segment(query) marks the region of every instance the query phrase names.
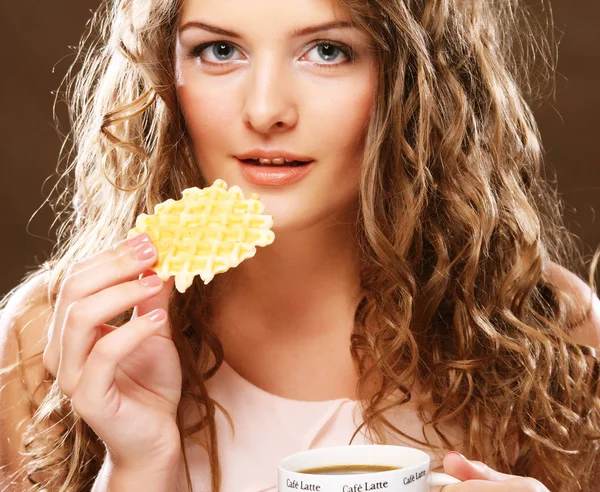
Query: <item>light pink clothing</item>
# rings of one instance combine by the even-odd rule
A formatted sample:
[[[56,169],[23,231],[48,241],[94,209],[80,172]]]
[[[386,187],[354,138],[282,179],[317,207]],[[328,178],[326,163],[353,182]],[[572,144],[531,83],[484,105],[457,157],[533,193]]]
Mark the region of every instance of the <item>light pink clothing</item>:
[[[218,436],[219,456],[222,473],[222,492],[252,492],[277,491],[277,465],[286,456],[307,449],[330,446],[347,445],[355,431],[362,421],[359,403],[348,398],[321,402],[310,402],[286,399],[264,391],[243,378],[224,362],[216,375],[207,383],[209,395],[226,409],[234,423],[233,433],[227,418],[217,409],[216,421]],[[197,444],[188,441],[186,448],[193,481],[194,492],[210,492],[210,472],[206,450]],[[422,440],[421,423],[413,409],[407,406],[398,412],[392,419],[395,425],[408,434]],[[370,441],[362,432],[354,440],[352,444],[365,444]],[[416,446],[407,440],[403,442],[397,437],[387,443]],[[440,460],[432,459],[432,469],[440,466]],[[181,481],[179,490],[187,490]]]

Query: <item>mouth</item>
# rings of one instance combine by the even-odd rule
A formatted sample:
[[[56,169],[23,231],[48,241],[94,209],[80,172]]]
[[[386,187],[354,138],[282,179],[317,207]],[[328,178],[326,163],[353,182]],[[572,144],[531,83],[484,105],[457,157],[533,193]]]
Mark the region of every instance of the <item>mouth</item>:
[[[260,186],[279,186],[290,185],[298,182],[308,175],[313,167],[314,160],[306,161],[301,161],[289,160],[278,158],[272,160],[266,159],[238,159],[241,174],[247,182]]]
[[[280,168],[285,167],[299,167],[310,164],[313,161],[308,161],[304,162],[300,161],[291,161],[286,159],[283,163],[261,163],[259,159],[239,159],[241,163],[262,167]]]

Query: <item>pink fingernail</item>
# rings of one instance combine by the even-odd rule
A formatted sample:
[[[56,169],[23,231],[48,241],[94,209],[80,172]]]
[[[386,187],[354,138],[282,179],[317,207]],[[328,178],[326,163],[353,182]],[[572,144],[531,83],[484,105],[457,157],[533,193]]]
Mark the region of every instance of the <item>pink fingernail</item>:
[[[140,279],[140,283],[145,286],[148,287],[155,287],[161,284],[162,282],[160,278],[156,275],[149,275],[151,276],[144,277]]]
[[[156,309],[147,315],[150,320],[154,322],[158,322],[163,320],[166,318],[166,314],[165,310],[158,308],[160,309]]]
[[[464,460],[469,461],[465,456],[460,453],[456,451],[451,451],[447,454],[453,454],[458,456]]]
[[[128,245],[133,248],[141,244],[149,242],[150,240],[149,236],[145,233],[144,233],[137,235],[129,239],[128,240]]]
[[[134,251],[134,255],[137,259],[142,261],[147,260],[155,256],[155,248],[151,244],[143,243],[136,247]]]

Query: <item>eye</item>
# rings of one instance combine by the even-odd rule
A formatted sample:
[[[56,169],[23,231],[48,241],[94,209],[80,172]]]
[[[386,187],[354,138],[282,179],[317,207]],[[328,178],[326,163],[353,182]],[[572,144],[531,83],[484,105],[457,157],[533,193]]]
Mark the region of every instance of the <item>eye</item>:
[[[318,55],[318,59],[316,61],[312,60],[308,60],[312,63],[321,64],[318,60],[323,60],[327,62],[325,65],[340,65],[348,61],[352,61],[354,58],[354,54],[351,48],[347,46],[331,42],[331,41],[322,40],[317,42],[309,51],[307,54],[314,52]],[[336,63],[331,63],[340,58],[340,54],[346,60]]]
[[[321,40],[315,43],[305,56],[314,52],[317,56],[316,59],[308,59],[310,63],[316,65],[326,65],[337,66],[354,59],[354,54],[352,49],[347,46],[329,41]],[[235,53],[239,51],[234,44],[224,41],[218,41],[203,44],[196,47],[190,54],[194,58],[200,58],[202,62],[211,65],[223,65],[236,60]],[[336,62],[340,57],[344,59],[342,62]]]
[[[204,62],[211,64],[217,64],[215,65],[226,63],[232,61],[232,56],[237,50],[233,44],[228,42],[220,41],[219,42],[205,43],[195,48],[192,53],[192,57],[199,57]]]

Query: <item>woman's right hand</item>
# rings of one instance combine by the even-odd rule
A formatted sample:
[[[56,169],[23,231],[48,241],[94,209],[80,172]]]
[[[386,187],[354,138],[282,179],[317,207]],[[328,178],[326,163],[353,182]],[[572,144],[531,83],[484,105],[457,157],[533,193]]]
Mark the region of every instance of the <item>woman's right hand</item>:
[[[92,256],[74,265],[65,280],[59,293],[43,356],[44,365],[56,378],[60,388],[71,401],[73,408],[104,442],[113,464],[122,469],[138,469],[157,465],[170,466],[179,459],[180,443],[176,417],[181,394],[182,377],[179,356],[171,337],[168,315],[168,304],[173,282],[164,283],[155,275],[143,276],[156,260],[157,252],[146,233],[118,243],[115,247]],[[134,316],[118,329],[105,323],[134,307]]]

